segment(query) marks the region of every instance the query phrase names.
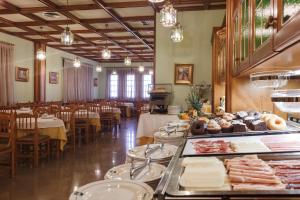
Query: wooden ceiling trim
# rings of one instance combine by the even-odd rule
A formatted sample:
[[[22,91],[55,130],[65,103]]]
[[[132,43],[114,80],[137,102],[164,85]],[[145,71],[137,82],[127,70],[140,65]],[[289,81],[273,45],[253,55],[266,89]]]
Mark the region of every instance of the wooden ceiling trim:
[[[141,43],[139,42],[129,42],[123,43],[123,42],[121,43],[120,41],[120,44],[127,45],[141,45]],[[74,44],[70,47],[84,47],[89,48],[87,47],[91,48],[91,46],[89,46],[86,44]],[[53,45],[56,46],[61,47],[65,47],[67,46],[60,44],[56,44],[58,45]],[[113,46],[113,44],[111,43],[107,43],[108,46]],[[154,43],[152,42],[150,42],[150,45],[154,45]],[[96,48],[95,46],[94,48]]]
[[[120,2],[106,3],[109,8],[129,8],[146,7],[150,5],[145,1],[136,1],[132,2],[128,1],[130,2]],[[83,4],[79,5],[69,5],[68,7],[66,6],[58,6],[58,9],[62,11],[66,11],[83,10],[90,10],[95,9],[96,4]],[[33,7],[21,8],[20,11],[22,13],[29,13],[48,12],[55,11],[55,10],[45,6],[46,7]],[[16,14],[19,12],[14,11],[13,13],[8,9],[2,9],[1,11],[0,9],[0,14]]]
[[[62,27],[54,25],[50,22],[43,19],[35,15],[31,14],[27,13],[29,14],[23,14],[24,16],[41,23],[45,26],[48,26],[57,30],[61,33],[64,29]],[[22,29],[27,31],[29,33],[37,35],[41,35],[47,38],[50,38],[51,41],[55,41],[60,42],[60,40],[54,37],[49,36],[46,32],[39,32],[26,26],[23,26],[17,25],[15,22],[14,26],[16,26]],[[15,11],[19,11],[20,9],[20,8],[8,2],[4,1],[2,1],[1,4],[1,6],[5,7],[8,9]],[[97,45],[90,41],[78,35],[75,35],[75,39],[76,38],[88,44],[95,46],[97,46]],[[24,35],[26,34],[22,33],[20,33]],[[82,50],[84,50],[83,48]]]
[[[113,29],[96,29],[99,31],[103,31],[104,33],[121,32],[127,32],[125,29],[121,28],[115,28]],[[72,33],[78,34],[83,34],[94,33],[93,31],[89,30],[72,30]],[[141,31],[154,32],[154,29],[151,27],[145,27],[147,28],[142,27],[140,28],[135,28],[135,31]],[[51,35],[61,34],[61,30],[59,31],[44,31],[42,32]],[[28,32],[27,32],[23,34],[26,35],[31,35],[34,33]],[[64,29],[60,27],[60,29],[61,29],[63,30]]]
[[[97,31],[97,29],[89,24],[82,22],[80,18],[77,17],[71,13],[67,11],[63,11],[59,10],[58,6],[54,3],[49,0],[37,0],[40,2],[44,4],[58,12],[72,20],[72,21],[81,25],[86,28],[91,30],[99,35],[105,39],[113,43],[117,46],[121,47],[122,49],[126,50],[131,53],[134,54],[136,53],[132,52],[128,49],[122,45],[120,44],[116,41],[109,37],[105,34],[99,31]],[[143,59],[141,56],[140,59]]]
[[[129,17],[125,17],[121,18],[123,20],[121,21],[131,22],[150,21],[154,21],[154,17],[152,16],[133,16]],[[82,22],[90,24],[97,23],[111,23],[115,22],[115,20],[111,18],[92,18],[90,19],[81,19]],[[78,24],[77,23],[71,20],[50,20],[51,24],[56,25],[57,25],[76,24]],[[24,26],[39,26],[43,24],[43,23],[35,21],[31,21],[27,22],[16,22],[17,25]],[[24,15],[29,13],[22,13]],[[0,11],[1,13],[1,9]]]
[[[122,22],[121,16],[112,9],[108,7],[108,5],[101,0],[93,0],[98,7],[104,9],[104,11],[108,14],[117,22],[122,26],[129,32],[138,39],[147,47],[151,50],[153,50],[153,48],[148,44],[146,40],[142,39],[140,34],[139,33],[134,31],[132,26],[127,23],[123,21]]]

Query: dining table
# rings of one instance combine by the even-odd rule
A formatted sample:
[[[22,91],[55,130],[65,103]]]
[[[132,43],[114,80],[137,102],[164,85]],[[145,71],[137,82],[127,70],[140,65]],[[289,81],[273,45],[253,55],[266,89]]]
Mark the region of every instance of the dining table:
[[[64,147],[67,142],[67,138],[65,125],[63,121],[64,120],[59,119],[55,117],[50,117],[46,118],[40,117],[41,118],[37,118],[37,124],[40,134],[49,136],[52,139],[58,140],[60,143],[60,150],[63,151],[64,149]],[[27,134],[26,131],[20,131],[20,129],[17,133],[17,138],[28,135]],[[32,118],[31,123],[34,123],[34,121]],[[30,123],[29,121],[26,123]]]

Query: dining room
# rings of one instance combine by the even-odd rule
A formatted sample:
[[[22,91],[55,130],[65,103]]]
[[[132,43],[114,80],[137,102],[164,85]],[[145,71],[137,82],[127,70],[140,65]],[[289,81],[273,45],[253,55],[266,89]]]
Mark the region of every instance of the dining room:
[[[300,0],[84,0],[0,0],[0,200],[107,200],[220,199],[300,199],[300,141],[300,93],[299,89],[300,69],[299,48]]]

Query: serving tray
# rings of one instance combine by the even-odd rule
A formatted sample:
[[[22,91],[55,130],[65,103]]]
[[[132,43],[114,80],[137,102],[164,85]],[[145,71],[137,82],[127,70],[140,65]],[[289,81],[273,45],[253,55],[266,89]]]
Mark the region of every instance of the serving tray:
[[[286,199],[284,200],[291,199],[300,199],[300,190],[296,189],[292,190],[287,189],[285,190],[263,190],[241,191],[207,191],[187,190],[179,186],[179,181],[184,169],[181,165],[183,158],[179,158],[176,163],[175,163],[170,175],[170,179],[167,184],[165,190],[163,199],[254,199],[252,198],[259,199]],[[258,155],[258,159],[259,158],[265,161],[274,160],[279,160],[300,159],[300,152],[295,153],[284,153],[262,154]],[[218,156],[216,157],[223,161],[226,159],[230,159],[238,156],[236,155],[229,155],[225,156]]]

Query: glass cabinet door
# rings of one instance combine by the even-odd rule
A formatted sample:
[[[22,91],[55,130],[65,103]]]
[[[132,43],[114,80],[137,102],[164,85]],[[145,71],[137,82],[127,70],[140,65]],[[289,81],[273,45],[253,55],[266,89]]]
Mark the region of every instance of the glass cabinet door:
[[[243,0],[241,6],[242,6],[241,13],[242,18],[241,21],[241,43],[240,56],[240,60],[242,61],[246,58],[248,57],[249,49],[249,32],[250,28],[249,13],[249,0]]]
[[[233,69],[234,73],[237,72],[240,61],[239,54],[239,19],[237,14],[234,19],[234,35],[233,48],[234,46],[233,51]]]
[[[255,0],[255,10],[254,29],[254,39],[255,37],[254,44],[254,50],[258,49],[258,48],[272,36],[273,30],[273,26],[270,26],[266,27],[268,20],[270,16],[273,16],[273,8],[271,0]]]
[[[292,17],[297,14],[300,10],[300,0],[282,0],[282,16],[281,14],[282,18],[281,21],[283,25],[286,21],[287,21]]]

